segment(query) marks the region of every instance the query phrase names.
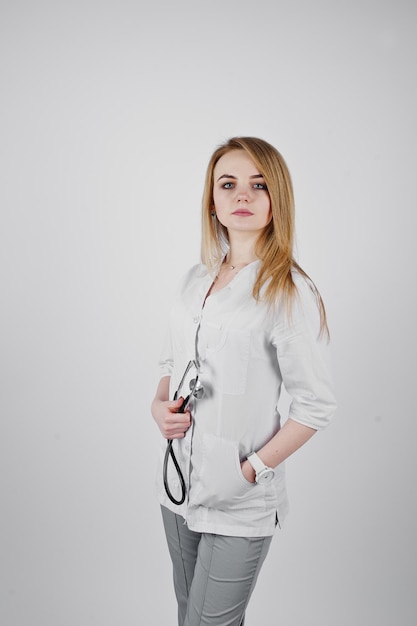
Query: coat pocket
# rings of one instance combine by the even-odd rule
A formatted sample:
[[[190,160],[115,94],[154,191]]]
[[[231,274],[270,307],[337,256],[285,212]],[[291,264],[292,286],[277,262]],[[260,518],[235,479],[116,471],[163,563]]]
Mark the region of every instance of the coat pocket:
[[[236,442],[223,439],[213,434],[205,434],[202,443],[202,457],[201,465],[193,465],[191,476],[190,501],[192,505],[198,505],[221,510],[230,510],[246,508],[265,508],[268,501],[274,500],[274,489],[248,482],[242,474],[240,463],[238,446]]]

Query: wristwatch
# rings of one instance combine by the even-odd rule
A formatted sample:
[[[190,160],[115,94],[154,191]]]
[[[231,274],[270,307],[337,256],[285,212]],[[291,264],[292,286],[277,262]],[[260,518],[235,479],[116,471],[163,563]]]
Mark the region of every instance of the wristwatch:
[[[246,458],[255,471],[256,473],[255,479],[256,483],[261,484],[266,484],[270,482],[273,478],[275,474],[274,469],[267,466],[265,464],[255,452],[253,452]]]

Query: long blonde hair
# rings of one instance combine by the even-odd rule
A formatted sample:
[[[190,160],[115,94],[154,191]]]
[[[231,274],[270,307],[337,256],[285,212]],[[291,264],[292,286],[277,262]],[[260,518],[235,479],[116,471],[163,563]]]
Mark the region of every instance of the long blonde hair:
[[[202,234],[201,257],[211,273],[215,274],[229,249],[228,231],[212,214],[214,208],[213,191],[213,172],[216,164],[223,155],[234,150],[244,150],[254,162],[265,181],[270,199],[272,219],[261,234],[257,242],[255,251],[261,263],[253,289],[253,295],[256,300],[265,300],[270,307],[282,298],[290,317],[293,300],[297,294],[291,271],[294,267],[306,279],[316,297],[320,315],[320,335],[329,335],[324,305],[321,297],[313,282],[293,258],[294,229],[295,221],[293,187],[289,171],[284,159],[277,149],[264,140],[253,137],[233,137],[222,144],[214,151],[207,168],[202,205]]]

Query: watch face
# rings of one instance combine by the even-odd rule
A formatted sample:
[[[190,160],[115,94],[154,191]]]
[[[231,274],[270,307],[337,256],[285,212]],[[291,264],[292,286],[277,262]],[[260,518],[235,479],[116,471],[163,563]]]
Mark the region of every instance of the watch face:
[[[256,479],[259,484],[264,484],[268,483],[273,479],[274,475],[274,470],[269,468],[263,470],[257,475]]]

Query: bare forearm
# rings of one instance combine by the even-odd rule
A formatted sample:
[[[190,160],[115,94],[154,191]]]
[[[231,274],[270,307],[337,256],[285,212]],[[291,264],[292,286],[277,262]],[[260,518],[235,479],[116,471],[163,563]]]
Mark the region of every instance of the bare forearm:
[[[256,451],[258,455],[265,464],[270,467],[275,467],[285,460],[311,438],[317,431],[314,429],[301,424],[290,419],[288,419],[280,431],[265,444],[262,448]],[[247,478],[253,482],[255,479],[255,473],[247,460],[242,463],[242,471]]]
[[[289,418],[278,433],[264,446],[257,453],[267,465],[274,468],[285,460],[311,438],[317,431],[314,429],[301,424]]]
[[[165,376],[160,379],[155,395],[154,402],[157,401],[165,401],[169,400],[169,394],[170,378],[169,376]]]

